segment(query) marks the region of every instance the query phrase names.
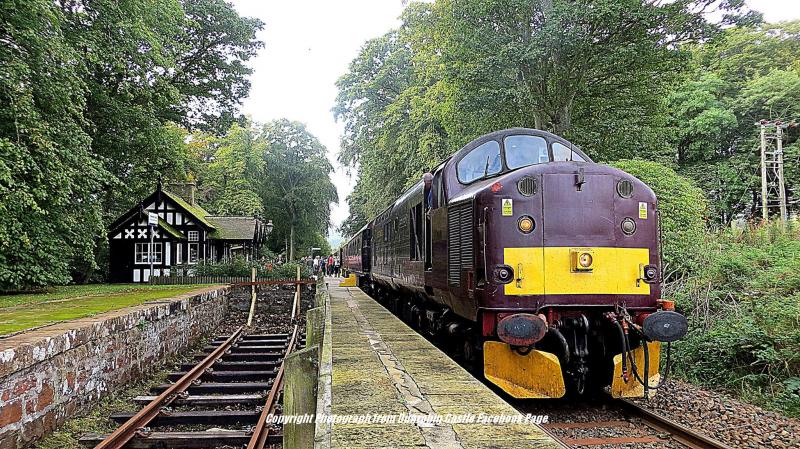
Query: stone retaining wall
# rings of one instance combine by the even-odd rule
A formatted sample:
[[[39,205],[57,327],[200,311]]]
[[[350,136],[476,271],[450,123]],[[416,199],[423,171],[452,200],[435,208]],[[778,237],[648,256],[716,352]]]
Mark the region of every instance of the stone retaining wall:
[[[180,351],[199,337],[212,331],[225,316],[228,306],[229,287],[213,287],[170,299],[155,301],[138,306],[46,327],[0,340],[0,449],[22,447],[54,429],[81,408],[87,406],[114,389],[158,367],[163,359]]]

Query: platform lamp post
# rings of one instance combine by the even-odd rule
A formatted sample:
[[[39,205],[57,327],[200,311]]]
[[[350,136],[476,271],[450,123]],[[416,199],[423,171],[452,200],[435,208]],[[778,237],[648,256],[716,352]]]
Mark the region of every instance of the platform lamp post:
[[[268,221],[265,226],[265,240],[267,239],[273,230],[274,229],[274,225],[272,220],[268,220]],[[254,259],[256,258],[256,254],[254,254]]]

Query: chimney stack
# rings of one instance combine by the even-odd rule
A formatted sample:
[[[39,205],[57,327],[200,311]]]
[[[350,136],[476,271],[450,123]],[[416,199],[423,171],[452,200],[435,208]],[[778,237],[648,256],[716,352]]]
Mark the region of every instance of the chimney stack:
[[[196,183],[193,181],[186,181],[188,182],[175,183],[171,183],[169,190],[174,193],[178,195],[187,202],[191,205],[196,205]]]

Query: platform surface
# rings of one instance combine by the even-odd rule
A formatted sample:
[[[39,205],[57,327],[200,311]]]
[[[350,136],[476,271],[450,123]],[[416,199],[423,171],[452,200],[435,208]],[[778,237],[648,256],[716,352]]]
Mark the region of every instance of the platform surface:
[[[514,423],[498,424],[479,422],[482,415],[520,415],[515,409],[437,348],[360,290],[353,287],[338,287],[338,282],[330,282],[329,287],[332,321],[332,416],[380,414],[398,417],[398,422],[384,424],[334,423],[332,429],[331,448],[444,448],[448,449],[473,448],[563,448],[534,423]],[[473,423],[444,423],[439,424],[400,422],[401,416],[420,415],[445,417],[449,414],[456,415],[472,414],[476,417]]]

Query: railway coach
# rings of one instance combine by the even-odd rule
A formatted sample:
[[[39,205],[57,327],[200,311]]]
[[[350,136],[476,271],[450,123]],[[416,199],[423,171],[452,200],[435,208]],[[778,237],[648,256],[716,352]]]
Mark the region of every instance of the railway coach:
[[[602,390],[614,397],[645,397],[663,383],[659,373],[661,342],[667,342],[667,372],[669,361],[669,343],[682,337],[688,328],[685,318],[673,310],[673,302],[661,298],[659,216],[655,194],[645,183],[618,169],[592,162],[588,156],[565,139],[538,129],[512,128],[478,137],[440,164],[359,231],[342,247],[343,268],[358,277],[359,284],[419,331],[438,338],[465,360],[481,367],[485,378],[516,398],[553,398]]]

